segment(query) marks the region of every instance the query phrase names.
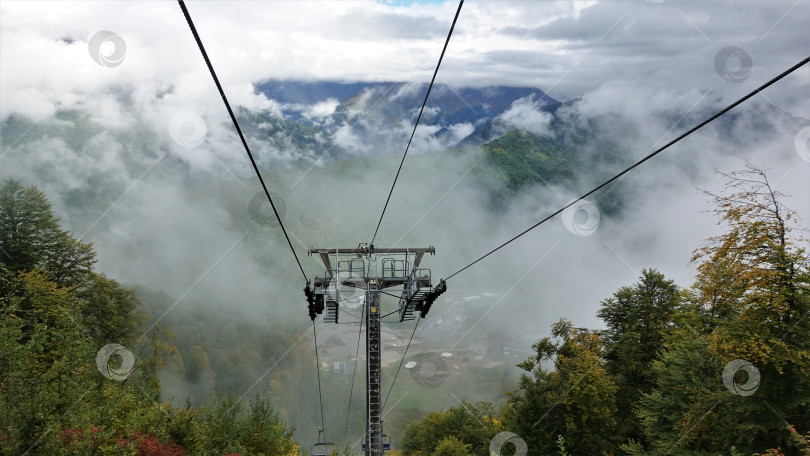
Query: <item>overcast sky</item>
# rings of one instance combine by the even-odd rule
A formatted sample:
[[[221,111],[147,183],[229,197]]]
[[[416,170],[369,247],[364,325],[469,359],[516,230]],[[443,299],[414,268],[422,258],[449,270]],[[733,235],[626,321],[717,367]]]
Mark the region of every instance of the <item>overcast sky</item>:
[[[437,81],[462,86],[512,85],[538,87],[558,99],[577,98],[607,83],[657,90],[710,90],[730,98],[782,71],[810,53],[809,2],[805,0],[741,1],[666,0],[542,1],[471,1],[465,2]],[[191,1],[187,5],[229,95],[238,103],[261,105],[260,100],[251,99],[251,84],[268,78],[355,81],[429,81],[457,6],[455,2],[292,1]],[[139,96],[148,98],[171,86],[177,98],[212,97],[211,82],[177,3],[169,1],[57,2],[4,0],[1,5],[2,115],[16,111],[36,116],[52,111],[55,99],[65,107],[117,84],[137,86]],[[88,58],[88,40],[101,29],[119,34],[126,46],[125,58],[116,68],[104,68]],[[717,74],[715,62],[718,52],[732,45],[744,52],[728,59],[727,70],[741,70],[740,83],[726,81]],[[784,84],[807,90],[810,70],[805,69]],[[750,56],[750,71],[739,67],[744,56]],[[113,52],[111,42],[101,52]],[[779,105],[791,100],[773,99]]]

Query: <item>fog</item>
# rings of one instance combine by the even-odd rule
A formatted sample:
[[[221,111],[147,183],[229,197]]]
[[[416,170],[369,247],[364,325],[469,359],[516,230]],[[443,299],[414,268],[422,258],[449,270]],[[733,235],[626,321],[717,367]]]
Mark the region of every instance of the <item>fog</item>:
[[[201,298],[261,319],[270,314],[282,324],[307,329],[302,277],[284,237],[272,221],[247,229],[257,213],[249,207],[260,186],[177,5],[170,2],[66,5],[4,1],[2,11],[0,114],[5,126],[14,118],[29,129],[2,132],[0,179],[14,177],[45,192],[66,229],[95,245],[99,270],[120,281],[167,292],[179,308]],[[494,208],[473,170],[483,165],[481,148],[444,153],[474,131],[470,123],[442,127],[431,122],[430,102],[394,191],[375,243],[378,247],[436,247],[436,254],[422,260],[436,280],[452,274],[582,194],[606,171],[619,171],[809,54],[810,40],[800,18],[809,5],[776,2],[773,10],[750,3],[749,34],[729,24],[742,14],[719,2],[708,6],[669,2],[667,19],[649,3],[608,1],[542,5],[486,3],[468,5],[459,19],[459,41],[453,41],[438,81],[455,86],[512,85],[536,87],[561,100],[579,100],[558,110],[557,117],[593,131],[581,156],[612,169],[581,167],[573,183],[526,187],[504,207]],[[800,131],[810,125],[810,70],[807,66],[646,163],[601,192],[622,192],[621,211],[595,220],[576,214],[552,219],[448,281],[449,295],[433,308],[484,293],[498,294],[474,326],[516,333],[522,349],[550,333],[550,324],[567,317],[578,327],[602,327],[595,315],[601,301],[638,278],[643,268],[656,268],[685,288],[693,280],[692,252],[708,237],[722,232],[700,189],[721,190],[723,178],[714,171],[732,171],[750,163],[766,169],[775,188],[791,196],[785,203],[798,213],[800,227],[810,218],[810,159]],[[284,105],[255,92],[253,84],[271,78],[318,80],[427,82],[455,5],[415,5],[408,10],[376,4],[244,2],[233,7],[214,2],[192,2],[189,7],[233,106],[279,119]],[[283,202],[285,224],[308,277],[324,274],[319,258],[306,255],[307,247],[352,247],[371,240],[419,106],[386,131],[367,114],[375,109],[359,100],[343,125],[329,125],[337,100],[298,107],[323,127],[322,147],[298,147],[288,138],[247,135],[269,189]],[[504,125],[548,136],[551,117],[534,99],[522,99],[498,119]],[[121,66],[103,67],[88,56],[88,38],[98,30],[113,30],[125,37],[127,53]],[[713,67],[717,50],[726,45],[744,46],[754,61],[744,81],[734,83]],[[582,32],[599,12],[618,14],[599,29],[608,39]],[[622,162],[608,165],[598,159],[609,144],[623,151]],[[536,68],[537,57],[520,60],[539,40],[549,45],[532,51],[548,58]],[[316,37],[302,24],[300,14],[312,14]],[[447,345],[448,350],[475,342],[461,338]],[[335,47],[324,44],[334,36],[345,37]],[[481,24],[488,14],[495,16],[490,29]],[[652,30],[650,18],[658,18],[662,30]],[[646,33],[679,41],[648,40]],[[700,43],[697,53],[677,48]],[[337,158],[330,155],[337,147],[346,153]],[[457,404],[449,395],[441,407]],[[483,43],[476,31],[496,42]],[[541,10],[556,19],[539,19]]]

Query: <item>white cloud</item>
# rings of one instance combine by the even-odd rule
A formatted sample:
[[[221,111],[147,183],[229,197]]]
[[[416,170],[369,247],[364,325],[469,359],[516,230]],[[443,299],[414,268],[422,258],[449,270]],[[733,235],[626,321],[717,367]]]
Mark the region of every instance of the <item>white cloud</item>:
[[[371,151],[368,145],[363,142],[358,135],[354,132],[351,124],[344,124],[339,127],[333,137],[336,144],[350,152],[358,154],[363,154]]]
[[[425,106],[422,115],[422,120],[428,121],[434,118],[441,113],[441,107],[437,106]],[[418,115],[418,108],[415,112],[415,115]]]
[[[501,122],[513,129],[519,129],[527,131],[540,136],[548,136],[553,134],[549,128],[552,117],[549,113],[542,111],[543,102],[534,100],[534,95],[519,99],[512,103],[511,107],[496,118],[496,120]]]
[[[332,115],[335,111],[340,102],[334,98],[330,98],[322,102],[316,103],[313,105],[306,108],[304,112],[304,116],[308,118],[323,118]]]
[[[598,2],[488,2],[465,4],[437,80],[458,85],[512,85],[540,87],[559,99],[577,97],[612,79],[652,87],[693,87],[735,94],[740,86],[723,81],[714,71],[714,57],[723,46],[738,45],[751,55],[754,63],[749,83],[766,79],[806,55],[809,48],[803,30],[810,3],[785,0],[763,4],[747,2],[737,9],[720,2],[641,3],[634,1],[615,0]],[[188,6],[227,93],[247,104],[250,93],[241,88],[265,79],[314,79],[429,82],[456,6],[453,2],[397,8],[365,2],[202,2]],[[109,85],[139,85],[156,80],[172,87],[178,96],[216,101],[216,92],[179,9],[174,3],[31,2],[11,1],[2,4],[3,95],[30,87],[50,87],[57,93],[72,92],[91,94]],[[87,39],[99,29],[117,32],[127,43],[127,54],[121,66],[109,69],[95,64],[88,54]],[[3,112],[26,109],[22,103],[4,103]],[[68,45],[63,38],[76,40]]]

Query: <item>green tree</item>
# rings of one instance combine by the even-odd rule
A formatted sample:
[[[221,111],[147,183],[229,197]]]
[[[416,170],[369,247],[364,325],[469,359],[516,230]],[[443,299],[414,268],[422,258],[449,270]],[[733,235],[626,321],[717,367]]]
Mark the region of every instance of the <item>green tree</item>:
[[[204,430],[204,439],[203,446],[208,454],[238,453],[254,455],[298,456],[298,447],[292,439],[292,433],[280,420],[267,400],[257,395],[247,408],[246,413],[243,405],[235,400],[233,396],[228,395],[219,399],[209,408],[204,408],[201,414],[202,425]]]
[[[742,171],[726,174],[727,180],[724,194],[710,194],[720,224],[726,227],[726,233],[709,239],[706,245],[695,252],[695,260],[700,261],[695,284],[685,295],[683,314],[675,317],[684,326],[673,332],[653,370],[656,378],[656,388],[642,397],[639,414],[655,454],[725,454],[732,445],[745,454],[776,447],[789,448],[790,436],[784,429],[785,421],[796,425],[802,433],[810,422],[810,318],[810,279],[807,255],[790,233],[794,213],[781,202],[784,196],[771,186],[764,171],[748,166]],[[752,394],[734,394],[723,385],[722,374],[729,362],[737,359],[752,363],[762,380]],[[744,383],[750,374],[738,373],[734,383]]]
[[[190,356],[188,362],[185,363],[186,367],[185,378],[191,385],[193,389],[193,399],[196,399],[200,403],[209,398],[213,395],[214,379],[210,361],[204,349],[199,346],[193,346],[190,350]]]
[[[65,286],[77,286],[82,284],[91,270],[96,260],[91,244],[81,242],[76,240],[67,232],[60,228],[58,219],[53,215],[52,206],[43,193],[35,187],[25,187],[17,180],[7,179],[0,187],[0,260],[8,270],[15,272],[39,269],[44,271],[53,282]]]
[[[17,181],[9,180],[0,185],[0,238],[3,248],[0,263],[0,407],[0,447],[5,454],[122,454],[117,440],[126,429],[145,432],[160,421],[152,413],[152,398],[140,392],[143,384],[127,385],[103,377],[96,367],[96,355],[101,347],[110,342],[128,342],[132,338],[137,320],[133,315],[137,302],[132,293],[116,282],[92,271],[94,256],[91,246],[77,241],[59,227],[46,198],[34,187],[24,188]],[[157,372],[141,375],[139,379],[158,387]]]
[[[464,443],[455,436],[447,436],[439,442],[431,456],[467,456],[471,454],[471,446]]]
[[[60,228],[44,195],[33,187],[25,188],[11,179],[0,186],[0,366],[0,454],[50,454],[63,456],[106,455],[146,456],[161,455],[219,455],[225,452],[248,455],[298,456],[299,450],[286,426],[265,399],[259,395],[245,407],[231,397],[215,402],[211,407],[174,409],[170,401],[162,401],[161,372],[180,378],[187,373],[175,344],[176,338],[170,329],[158,326],[149,334],[135,340],[142,317],[138,311],[140,303],[133,291],[92,269],[94,254],[90,245],[81,243]],[[96,357],[102,347],[113,342],[122,344],[136,356],[134,370],[125,378],[110,379],[98,370]],[[211,363],[203,346],[193,345],[188,352],[189,379],[202,386],[206,395],[214,385]],[[259,355],[254,347],[245,362],[257,362]],[[288,383],[296,382],[301,372],[292,372]],[[280,338],[290,342],[288,334]]]
[[[708,351],[706,342],[692,327],[675,330],[669,337],[660,359],[653,362],[650,371],[654,376],[655,386],[641,395],[637,414],[649,445],[636,441],[629,445],[624,445],[624,450],[630,454],[677,455],[709,455],[705,445],[693,445],[694,441],[712,437],[712,432],[716,430],[719,407],[728,394],[718,380],[718,358]],[[649,447],[650,453],[642,451],[645,447]]]
[[[446,452],[455,451],[464,446],[470,448],[466,455],[489,456],[489,446],[491,439],[504,429],[494,417],[494,411],[490,405],[485,403],[469,404],[464,400],[460,405],[426,415],[422,420],[413,422],[407,426],[405,433],[401,440],[402,452],[404,456],[430,456],[440,450]],[[445,442],[444,447],[439,448],[441,442]],[[455,437],[456,441],[446,439]],[[454,453],[440,453],[444,454],[456,454]]]
[[[53,420],[68,410],[81,396],[83,385],[88,385],[88,365],[93,362],[95,350],[82,328],[77,302],[68,289],[57,286],[39,271],[21,272],[10,284],[12,294],[1,297],[5,311],[0,328],[0,365],[2,369],[2,382],[0,386],[0,401],[3,411],[0,415],[0,421],[4,434],[1,445],[8,453],[23,452],[39,443],[42,432],[46,431]]]
[[[88,276],[86,284],[77,290],[77,295],[82,301],[82,313],[84,324],[95,342],[102,345],[112,342],[126,344],[133,341],[139,326],[145,318],[138,309],[139,302],[134,290],[125,287],[116,281],[96,272],[91,272]]]
[[[518,365],[531,375],[522,374],[519,390],[511,394],[504,412],[506,426],[527,441],[530,456],[546,455],[555,452],[555,443],[560,435],[571,446],[571,455],[600,454],[610,448],[610,437],[615,427],[615,396],[617,388],[605,369],[605,362],[602,358],[603,342],[596,332],[573,328],[569,321],[562,319],[552,326],[552,336],[562,341],[556,344],[548,337],[533,345],[536,354]],[[554,371],[548,371],[542,366],[542,362],[554,360]]]
[[[650,391],[654,385],[654,377],[651,370],[652,363],[664,345],[665,333],[672,328],[672,317],[679,303],[679,290],[673,281],[667,279],[658,271],[651,269],[644,269],[638,282],[631,286],[622,287],[609,298],[603,301],[597,314],[605,323],[607,327],[601,334],[605,342],[606,369],[618,387],[616,395],[617,419],[616,441],[621,442],[631,439],[644,442],[644,435],[634,412],[642,393]]]

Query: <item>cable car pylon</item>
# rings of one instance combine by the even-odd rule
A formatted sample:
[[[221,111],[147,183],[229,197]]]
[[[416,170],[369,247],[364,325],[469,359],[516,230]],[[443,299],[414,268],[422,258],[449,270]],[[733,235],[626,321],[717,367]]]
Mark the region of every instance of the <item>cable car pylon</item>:
[[[435,299],[446,290],[446,283],[442,279],[436,287],[432,286],[430,269],[419,268],[425,253],[435,254],[435,248],[377,248],[372,244],[361,243],[356,248],[308,249],[308,255],[318,254],[326,267],[323,277],[316,276],[311,283],[307,282],[304,292],[308,303],[309,316],[313,320],[328,309],[323,321],[336,323],[341,299],[341,286],[365,290],[365,309],[363,317],[366,322],[366,408],[367,422],[363,448],[365,456],[383,456],[385,450],[390,449],[390,439],[382,434],[381,373],[380,296],[383,289],[398,286],[404,287],[399,303],[400,321],[416,319],[415,311],[419,311],[419,318],[425,317]]]

